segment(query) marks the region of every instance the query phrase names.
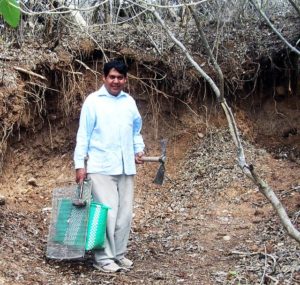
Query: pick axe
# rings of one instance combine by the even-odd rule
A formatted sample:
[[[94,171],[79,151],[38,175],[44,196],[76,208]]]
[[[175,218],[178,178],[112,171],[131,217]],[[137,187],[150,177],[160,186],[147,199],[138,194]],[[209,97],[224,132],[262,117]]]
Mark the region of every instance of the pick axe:
[[[166,153],[166,146],[167,140],[165,139],[163,139],[160,141],[162,150],[162,155],[158,157],[149,157],[145,156],[141,159],[145,162],[159,162],[160,164],[160,165],[156,174],[154,181],[153,181],[155,184],[162,185],[164,180],[165,169]]]

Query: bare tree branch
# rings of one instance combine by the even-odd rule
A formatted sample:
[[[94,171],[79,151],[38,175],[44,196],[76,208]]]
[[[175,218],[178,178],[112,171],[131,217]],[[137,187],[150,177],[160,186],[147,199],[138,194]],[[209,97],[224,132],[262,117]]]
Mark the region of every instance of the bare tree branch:
[[[195,7],[190,6],[187,8],[189,8],[195,21],[197,28],[200,34],[200,36],[204,44],[206,50],[213,64],[214,68],[218,75],[219,79],[219,84],[221,101],[223,101],[224,97],[224,78],[223,73],[214,56],[207,40],[203,30],[201,26],[201,23],[199,17],[196,12],[194,8]]]
[[[271,203],[273,207],[276,211],[284,227],[290,236],[300,243],[300,232],[294,227],[289,218],[282,204],[275,194],[273,190],[269,187],[267,183],[259,178],[253,167],[249,167],[250,171],[253,177],[258,184],[260,192],[264,194],[264,195]]]
[[[250,1],[263,18],[264,18],[270,27],[278,36],[292,51],[299,55],[300,55],[300,51],[291,45],[283,36],[275,27],[271,22],[269,19],[259,6],[255,0],[250,0]]]
[[[207,0],[199,0],[201,1],[194,2],[183,4],[178,4],[166,5],[162,5],[146,2],[148,1],[138,1],[142,3],[141,7],[147,5],[145,6],[156,8],[177,8],[185,6],[195,6],[203,3],[209,1]],[[130,2],[132,1],[127,1]],[[137,4],[136,2],[135,4]]]
[[[300,7],[298,6],[297,5],[294,1],[295,0],[288,0],[289,2],[294,8],[297,12],[300,17]]]
[[[167,27],[162,19],[156,10],[154,9],[155,8],[151,9],[153,14],[160,23],[163,28],[176,45],[180,47],[183,52],[188,59],[201,75],[208,82],[218,98],[220,98],[220,90],[212,79],[197,63],[193,58],[185,47],[173,34]]]
[[[32,11],[26,7],[27,6],[23,4],[24,9],[18,7],[11,3],[9,4],[14,7],[19,8],[22,13],[28,15],[33,15],[52,14],[69,14],[76,11],[83,12],[93,11],[95,9],[101,6],[102,6],[110,0],[105,0],[96,5],[86,8],[79,8],[72,5],[73,6],[67,6],[63,5],[53,9],[40,11],[36,12]]]

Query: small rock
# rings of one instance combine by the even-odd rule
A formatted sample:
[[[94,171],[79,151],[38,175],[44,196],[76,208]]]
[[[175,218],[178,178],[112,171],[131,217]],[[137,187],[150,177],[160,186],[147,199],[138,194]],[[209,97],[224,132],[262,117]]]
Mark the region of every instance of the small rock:
[[[6,201],[4,196],[0,195],[0,205],[5,205],[5,203]]]
[[[42,209],[42,212],[45,212],[52,211],[52,207],[46,207]]]
[[[222,238],[226,241],[228,241],[232,238],[231,237],[227,235]]]
[[[38,186],[37,182],[35,178],[32,177],[28,179],[27,183],[32,186],[37,187]]]
[[[264,214],[264,212],[262,210],[258,209],[256,209],[254,213],[255,216],[260,216],[258,215],[263,216]]]

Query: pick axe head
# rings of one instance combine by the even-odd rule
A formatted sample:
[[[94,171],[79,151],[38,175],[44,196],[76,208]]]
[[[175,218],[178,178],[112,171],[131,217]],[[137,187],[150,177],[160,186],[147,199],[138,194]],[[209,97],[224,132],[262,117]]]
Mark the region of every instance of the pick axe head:
[[[153,183],[160,185],[162,185],[164,180],[165,170],[164,162],[162,163],[161,163],[157,172],[154,181],[153,179]]]
[[[167,141],[168,140],[164,139],[162,140],[161,141],[162,155],[158,157],[143,157],[142,160],[146,162],[159,162],[160,164],[159,168],[153,181],[155,184],[162,185],[164,180],[165,170],[165,164],[164,166],[166,159],[166,145]]]
[[[165,169],[166,153],[166,147],[167,141],[166,139],[162,139],[160,142],[161,144],[162,154],[159,161],[160,163],[160,165],[155,177],[154,181],[153,181],[155,184],[162,185],[164,180],[165,173]]]

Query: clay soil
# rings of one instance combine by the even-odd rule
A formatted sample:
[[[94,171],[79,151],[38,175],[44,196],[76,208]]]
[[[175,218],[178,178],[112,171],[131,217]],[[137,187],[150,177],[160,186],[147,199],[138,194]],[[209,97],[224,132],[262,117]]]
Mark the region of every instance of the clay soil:
[[[66,125],[57,122],[35,134],[25,135],[18,141],[12,142],[8,148],[0,186],[0,193],[6,197],[6,204],[0,207],[0,284],[160,284],[300,284],[299,245],[287,236],[271,206],[258,190],[242,173],[235,160],[235,149],[222,115],[214,115],[208,124],[197,120],[187,113],[174,121],[165,116],[159,135],[168,137],[167,176],[162,187],[152,183],[157,167],[153,164],[139,165],[137,174],[133,225],[128,250],[128,257],[135,261],[135,266],[131,271],[114,274],[106,274],[98,271],[92,267],[92,253],[88,253],[82,261],[62,261],[48,260],[45,256],[49,223],[51,218],[51,202],[53,189],[74,184],[74,172],[72,158],[78,119]],[[280,147],[270,143],[270,137],[261,137],[255,123],[240,110],[236,114],[241,130],[247,159],[273,188],[282,201],[295,225],[299,228],[299,203],[300,179],[299,162],[288,159],[288,155],[280,155]],[[150,120],[145,119],[143,132],[149,155],[160,155],[160,147]],[[260,122],[260,128],[268,128],[270,121]],[[294,138],[293,145],[300,145]],[[289,145],[285,150],[290,150],[294,147]],[[272,142],[276,140],[275,134]]]

